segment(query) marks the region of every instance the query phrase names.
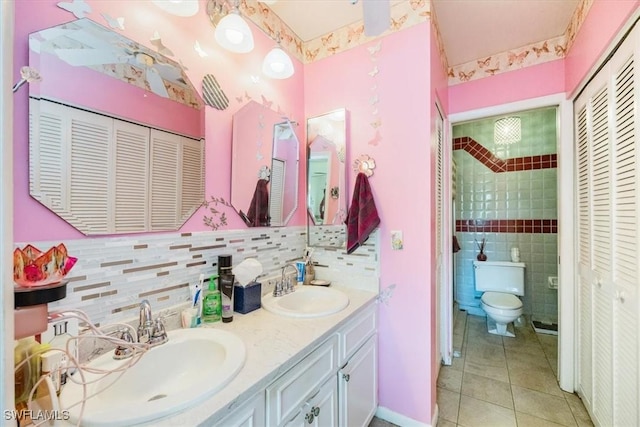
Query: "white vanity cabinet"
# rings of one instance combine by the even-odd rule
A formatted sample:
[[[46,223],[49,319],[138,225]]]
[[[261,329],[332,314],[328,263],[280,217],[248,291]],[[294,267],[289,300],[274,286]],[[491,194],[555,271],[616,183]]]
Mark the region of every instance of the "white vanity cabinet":
[[[263,390],[245,402],[238,408],[218,423],[216,425],[228,427],[255,427],[264,425],[265,415],[265,394]]]
[[[289,360],[292,364],[290,368],[220,421],[212,425],[223,427],[252,427],[256,426],[281,427],[366,427],[371,420],[377,408],[377,329],[376,304],[371,304],[336,329],[319,345],[313,350],[295,361]]]
[[[367,426],[374,415],[377,408],[377,321],[375,304],[367,309],[353,320],[343,327],[339,333],[341,340],[341,367],[337,372],[339,403],[339,426],[352,427]]]
[[[305,416],[309,411],[317,412],[317,408],[321,401],[325,407],[320,409],[322,416],[314,414],[314,418],[323,419],[337,418],[337,386],[334,379],[338,360],[338,335],[334,334],[327,340],[288,371],[266,388],[267,426],[271,427],[298,424],[300,419],[305,420]],[[332,396],[330,400],[336,403],[326,404],[327,396]],[[336,425],[336,422],[324,424],[321,420],[319,425]],[[327,412],[335,412],[330,416]]]

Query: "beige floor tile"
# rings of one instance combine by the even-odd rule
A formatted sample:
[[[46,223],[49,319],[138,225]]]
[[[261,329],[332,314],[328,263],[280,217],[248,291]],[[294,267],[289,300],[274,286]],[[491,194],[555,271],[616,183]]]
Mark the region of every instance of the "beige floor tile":
[[[438,387],[437,390],[437,403],[439,411],[439,419],[450,421],[457,424],[458,417],[460,397],[459,393],[454,392]]]
[[[466,357],[463,356],[459,357],[452,357],[452,363],[450,366],[451,369],[462,371],[464,368],[465,358]]]
[[[375,416],[369,424],[368,427],[397,427],[397,425],[389,422],[376,417]]]
[[[546,354],[557,354],[558,348],[558,336],[546,334],[538,334],[538,338],[541,345]]]
[[[450,367],[442,366],[439,373],[437,382],[437,386],[452,391],[459,393],[461,388],[462,378],[462,371],[453,369]]]
[[[518,427],[562,427],[562,425],[531,415],[520,412],[516,412],[516,416]]]
[[[466,360],[490,366],[495,366],[497,367],[506,366],[506,360],[504,348],[500,345],[493,345],[468,341],[466,351]]]
[[[512,409],[513,409],[513,400],[509,383],[484,377],[467,372],[465,372],[462,383],[461,393],[464,395]]]
[[[581,399],[577,394],[569,393],[564,393],[565,398],[577,422],[578,426],[583,427],[593,427],[593,423]]]
[[[549,362],[546,356],[542,350],[528,349],[531,351],[522,351],[521,349],[511,348],[505,348],[505,352],[507,363],[510,365],[533,366],[543,368],[550,368]]]
[[[563,396],[564,392],[560,388],[557,382],[555,375],[550,367],[544,367],[530,366],[508,363],[509,376],[511,384],[516,385],[521,387],[559,396]]]
[[[563,396],[556,396],[512,385],[512,390],[516,411],[539,417],[565,426],[575,426],[576,423],[568,404]]]
[[[506,364],[499,366],[492,366],[479,363],[468,360],[466,360],[464,367],[464,373],[470,373],[504,382],[509,382],[509,377],[507,368]]]
[[[439,419],[436,426],[439,427],[456,427],[457,425],[458,424],[445,420]]]
[[[466,427],[516,427],[516,420],[514,411],[504,407],[463,395],[460,401],[460,409],[458,425]]]

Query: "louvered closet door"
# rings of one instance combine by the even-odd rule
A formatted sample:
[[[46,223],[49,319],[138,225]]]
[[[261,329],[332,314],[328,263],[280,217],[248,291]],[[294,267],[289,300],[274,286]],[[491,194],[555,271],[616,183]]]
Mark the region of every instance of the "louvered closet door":
[[[579,319],[578,323],[579,389],[596,425],[609,426],[640,426],[639,405],[640,370],[639,309],[640,305],[638,287],[639,281],[638,202],[638,104],[640,97],[638,70],[640,29],[636,28],[586,88],[575,104],[575,113],[577,148],[578,223]]]
[[[638,302],[638,215],[637,211],[638,191],[638,162],[637,104],[639,97],[637,62],[640,57],[638,49],[639,44],[631,36],[621,47],[611,61],[613,103],[612,110],[614,118],[612,151],[614,155],[613,164],[613,222],[613,278],[614,286],[613,321],[613,426],[636,426],[640,424],[638,408],[639,402],[639,377]]]
[[[587,111],[586,100],[582,99],[576,102],[575,132],[577,141],[577,156],[578,234],[578,305],[578,323],[580,327],[578,337],[579,355],[578,359],[579,385],[579,390],[588,407],[592,400],[592,359],[593,355],[592,336],[593,291],[591,273],[591,193],[591,182],[590,151],[587,136]]]
[[[612,425],[612,380],[613,342],[611,324],[613,308],[612,258],[611,195],[611,175],[610,126],[609,115],[610,93],[607,84],[599,89],[589,104],[588,113],[590,128],[589,134],[592,166],[592,204],[591,208],[592,220],[592,274],[594,285],[593,323],[594,355],[593,363],[596,368],[593,378],[593,396],[594,414],[605,425]]]

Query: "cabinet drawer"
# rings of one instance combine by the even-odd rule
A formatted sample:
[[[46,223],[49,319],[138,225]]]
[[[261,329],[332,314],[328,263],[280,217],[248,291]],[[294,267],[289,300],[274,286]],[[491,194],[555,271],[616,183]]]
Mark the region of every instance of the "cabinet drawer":
[[[293,416],[303,403],[319,390],[320,386],[329,378],[333,377],[337,369],[338,337],[333,335],[300,362],[266,388],[267,414],[267,425],[272,426],[278,426]]]
[[[340,332],[340,357],[339,364],[341,365],[353,355],[367,340],[371,336],[375,334],[377,327],[376,305],[372,305],[345,326]]]

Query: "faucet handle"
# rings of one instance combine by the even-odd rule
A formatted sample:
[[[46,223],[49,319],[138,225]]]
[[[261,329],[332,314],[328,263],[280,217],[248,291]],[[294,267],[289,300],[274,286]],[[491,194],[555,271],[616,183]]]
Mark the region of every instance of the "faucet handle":
[[[154,338],[166,336],[167,335],[165,327],[163,322],[161,318],[157,318],[154,323],[154,325],[152,335]]]
[[[131,357],[133,354],[133,348],[126,345],[121,344],[116,347],[114,352],[113,359],[120,360],[125,359]],[[130,332],[126,329],[121,332],[120,339],[129,343],[133,343],[134,339]]]

